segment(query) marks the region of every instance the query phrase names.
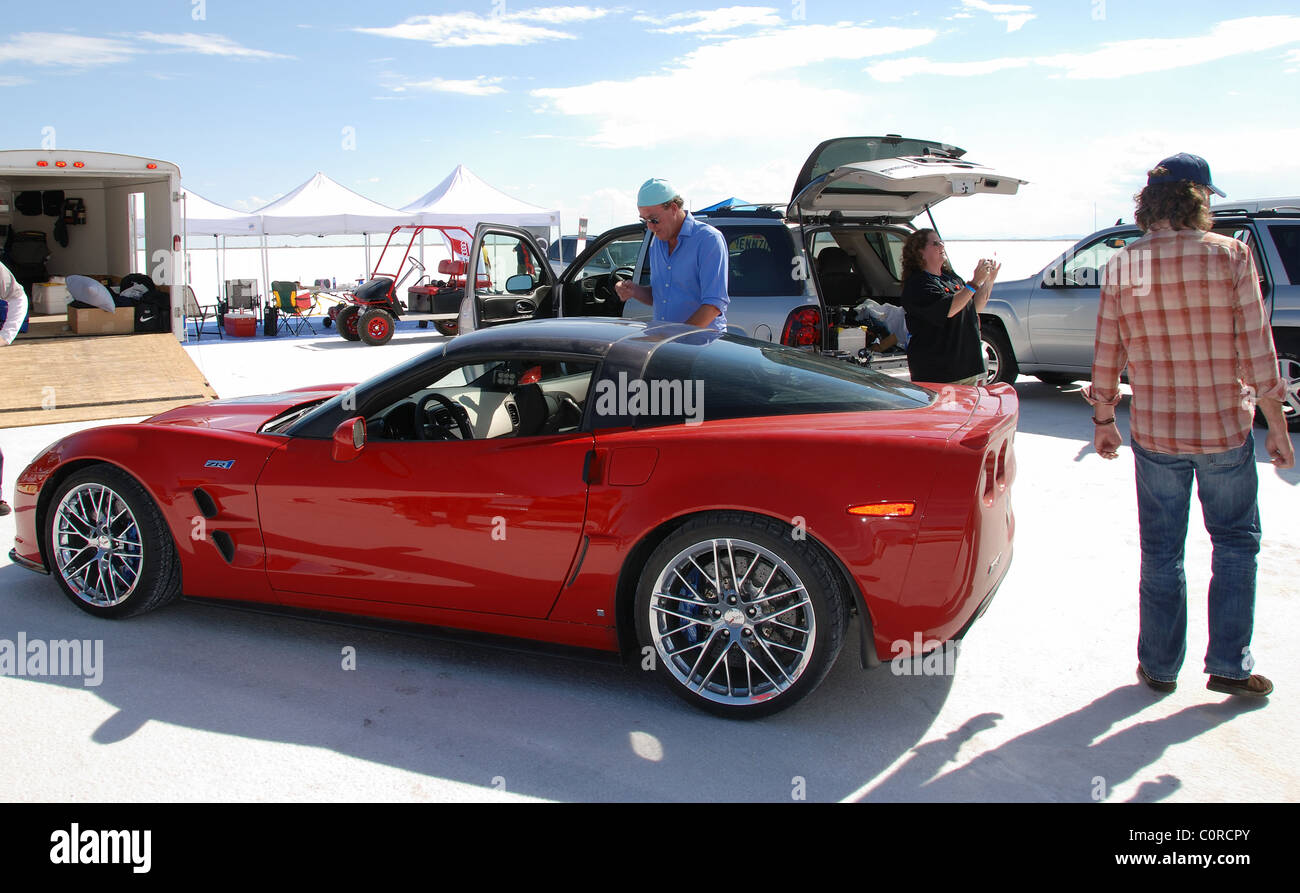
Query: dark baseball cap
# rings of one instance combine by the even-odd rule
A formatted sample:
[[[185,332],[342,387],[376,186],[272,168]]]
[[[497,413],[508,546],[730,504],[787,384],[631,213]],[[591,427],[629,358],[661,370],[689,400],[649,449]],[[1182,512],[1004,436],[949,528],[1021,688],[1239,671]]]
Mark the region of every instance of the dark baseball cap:
[[[1160,161],[1156,167],[1165,169],[1168,173],[1160,176],[1148,175],[1148,185],[1185,180],[1208,188],[1220,197],[1226,197],[1224,193],[1213,184],[1208,163],[1199,156],[1187,153],[1179,153]]]

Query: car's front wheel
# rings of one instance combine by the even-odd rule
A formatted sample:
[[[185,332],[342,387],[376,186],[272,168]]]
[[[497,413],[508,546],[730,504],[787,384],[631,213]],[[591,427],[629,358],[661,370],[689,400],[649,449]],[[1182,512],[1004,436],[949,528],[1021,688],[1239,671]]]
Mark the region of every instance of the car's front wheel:
[[[986,371],[985,378],[987,383],[1007,383],[1014,384],[1019,374],[1018,367],[1008,339],[998,325],[983,323],[981,327],[981,346],[984,356]]]
[[[737,718],[757,718],[789,707],[817,687],[832,666],[842,644],[847,623],[847,597],[842,580],[822,551],[803,537],[803,530],[768,518],[736,512],[711,512],[688,522],[665,539],[650,556],[641,573],[636,602],[637,627],[644,658],[652,654],[655,671],[678,696],[710,713]]]
[[[181,587],[180,563],[168,527],[150,495],[132,476],[114,466],[96,465],[70,475],[56,491],[45,519],[48,552],[56,581],[75,605],[99,617],[121,618],[153,610],[178,597]]]

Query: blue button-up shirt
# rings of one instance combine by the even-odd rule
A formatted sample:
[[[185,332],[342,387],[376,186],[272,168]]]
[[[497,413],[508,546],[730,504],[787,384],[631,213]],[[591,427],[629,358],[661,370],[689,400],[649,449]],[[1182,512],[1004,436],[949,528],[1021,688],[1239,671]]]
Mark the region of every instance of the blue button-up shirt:
[[[706,223],[697,222],[688,211],[678,235],[676,249],[670,253],[668,242],[655,237],[650,247],[651,283],[654,321],[684,322],[704,304],[715,306],[720,312],[710,326],[720,332],[726,332],[725,312],[729,302],[728,287],[728,251],[725,239],[720,231]]]

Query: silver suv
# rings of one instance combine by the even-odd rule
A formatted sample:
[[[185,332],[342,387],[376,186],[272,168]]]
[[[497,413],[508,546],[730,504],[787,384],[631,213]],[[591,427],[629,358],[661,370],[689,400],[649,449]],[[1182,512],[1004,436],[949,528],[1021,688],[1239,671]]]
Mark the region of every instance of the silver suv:
[[[1014,194],[1024,181],[962,159],[965,150],[944,143],[890,136],[831,139],[820,144],[807,159],[795,183],[789,204],[740,206],[696,215],[722,231],[729,249],[728,330],[753,338],[846,355],[860,362],[906,371],[905,353],[878,355],[865,349],[864,316],[872,300],[879,308],[899,304],[902,243],[914,230],[911,220],[949,197],[982,194]],[[471,250],[467,283],[491,279],[490,287],[468,288],[461,308],[460,331],[545,316],[623,316],[648,319],[652,309],[638,301],[620,302],[612,287],[621,278],[649,284],[648,248],[651,237],[640,224],[615,228],[590,241],[585,251],[556,276],[547,264],[514,262],[521,243],[541,261],[538,244],[522,229],[493,224],[480,224]],[[592,261],[607,256],[636,259],[627,265],[606,272]]]
[[[1100,272],[1115,253],[1142,235],[1136,224],[1123,224],[1101,230],[1083,239],[1035,275],[1021,280],[996,283],[981,317],[981,329],[991,380],[1013,382],[1022,371],[1051,384],[1062,384],[1090,378],[1100,290]],[[1213,231],[1241,240],[1252,248],[1279,361],[1279,369],[1287,388],[1285,412],[1291,430],[1300,430],[1300,200],[1292,198],[1223,204],[1214,208]]]

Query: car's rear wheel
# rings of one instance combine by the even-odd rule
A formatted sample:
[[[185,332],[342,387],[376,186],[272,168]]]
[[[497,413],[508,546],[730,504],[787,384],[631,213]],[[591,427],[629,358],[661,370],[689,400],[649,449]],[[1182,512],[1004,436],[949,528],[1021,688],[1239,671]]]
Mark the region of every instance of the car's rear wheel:
[[[1006,336],[997,325],[983,322],[981,326],[981,345],[984,357],[986,370],[986,382],[991,383],[1009,383],[1014,384],[1018,376],[1018,366]]]
[[[842,645],[848,616],[843,582],[825,555],[796,529],[768,518],[736,512],[713,512],[693,519],[667,537],[652,553],[641,573],[636,602],[637,635],[643,648],[653,648],[655,670],[675,694],[710,713],[737,718],[755,718],[783,710],[811,692],[827,674]]]
[[[355,305],[350,305],[340,310],[336,319],[339,335],[350,341],[357,341],[361,338],[358,329],[358,318],[362,308]]]
[[[454,336],[458,334],[458,323],[454,320],[434,320],[434,326],[438,333],[445,336]]]
[[[379,308],[373,308],[364,312],[358,320],[357,327],[361,340],[368,345],[379,346],[387,343],[392,338],[394,331],[394,319],[387,311]]]
[[[129,474],[113,466],[97,465],[75,473],[62,483],[51,501],[45,530],[53,574],[66,595],[79,607],[96,616],[114,618],[126,617],[156,609],[179,596],[181,585],[180,564],[168,527],[147,491]]]

